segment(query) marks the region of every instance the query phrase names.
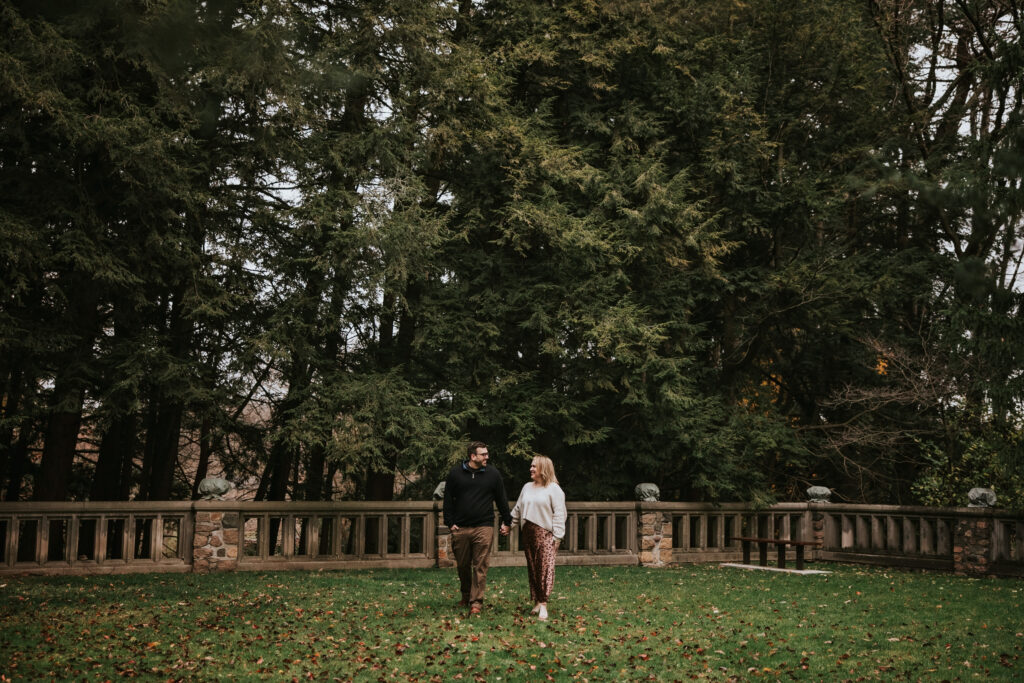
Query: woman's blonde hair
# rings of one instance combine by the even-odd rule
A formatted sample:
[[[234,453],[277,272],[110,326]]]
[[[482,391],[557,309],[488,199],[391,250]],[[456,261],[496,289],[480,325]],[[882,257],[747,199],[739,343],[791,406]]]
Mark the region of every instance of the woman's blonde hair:
[[[536,465],[540,481],[542,486],[546,487],[550,484],[558,484],[552,460],[546,456],[540,455],[535,455],[531,464]]]

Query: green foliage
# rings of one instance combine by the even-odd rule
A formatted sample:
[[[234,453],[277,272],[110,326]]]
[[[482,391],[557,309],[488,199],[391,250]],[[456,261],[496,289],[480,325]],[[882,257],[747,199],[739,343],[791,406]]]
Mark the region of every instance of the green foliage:
[[[925,3],[914,13],[893,2],[589,2],[271,1],[22,3],[0,2],[0,370],[0,476],[10,497],[23,496],[32,445],[43,449],[36,497],[165,497],[190,487],[178,474],[190,441],[265,497],[331,496],[335,472],[357,487],[345,495],[389,497],[395,476],[434,481],[468,438],[484,438],[515,477],[533,453],[552,455],[571,497],[625,499],[639,481],[654,481],[671,497],[706,500],[794,499],[809,483],[825,483],[846,499],[900,502],[947,482],[961,460],[1008,482],[998,456],[1018,448],[1022,419],[1020,250],[1022,153],[1020,35],[1005,3]],[[79,433],[99,443],[91,487],[81,462],[69,483]]]
[[[974,435],[974,430],[968,429],[958,430],[953,452],[932,444],[921,444],[927,459],[927,466],[914,483],[913,491],[922,504],[940,506],[967,506],[969,490],[976,487],[993,489],[997,494],[997,507],[1019,511],[1024,490],[1024,475],[1020,455],[1024,450],[1024,442],[1020,431],[995,430],[990,424],[980,437]]]

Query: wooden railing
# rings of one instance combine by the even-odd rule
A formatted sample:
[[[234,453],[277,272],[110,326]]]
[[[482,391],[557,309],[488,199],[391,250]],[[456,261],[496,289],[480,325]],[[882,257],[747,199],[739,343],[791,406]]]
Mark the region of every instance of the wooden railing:
[[[208,509],[235,516],[240,524],[238,569],[313,568],[430,567],[435,565],[435,505],[430,502],[342,502],[204,503]]]
[[[790,539],[803,539],[811,536],[810,519],[806,504],[779,504],[763,510],[752,510],[749,505],[741,504],[680,503],[658,503],[656,507],[671,518],[672,544],[672,560],[676,563],[719,561],[738,561],[741,552],[740,543],[733,540],[737,536],[754,535]]]
[[[996,513],[993,517],[992,542],[992,569],[995,574],[1003,575],[1024,576],[1024,516],[1015,516]]]
[[[7,503],[0,505],[0,572],[94,573],[162,571],[190,571],[192,562],[192,505],[186,502],[136,503]]]
[[[204,554],[224,553],[223,560],[239,570],[373,568],[412,568],[437,566],[438,534],[446,535],[448,530],[440,525],[440,504],[428,501],[396,502],[251,502],[208,501],[155,503],[0,503],[0,573],[115,573],[153,571],[189,571]],[[564,543],[558,557],[561,564],[637,564],[636,503],[570,503]],[[495,566],[524,564],[518,529],[505,538],[496,533],[492,561]],[[219,530],[215,547],[207,541],[211,518]]]
[[[446,566],[451,560],[438,502],[250,502],[204,501],[152,503],[0,503],[0,573],[89,573],[167,571],[244,570]],[[822,541],[822,547],[809,550],[808,560],[881,564],[887,566],[971,572],[977,564],[979,573],[1024,576],[1024,516],[991,509],[795,503],[785,503],[758,510],[744,504],[593,502],[569,502],[565,538],[558,555],[559,564],[638,564],[656,565],[740,560],[741,550],[736,535]],[[518,530],[505,537],[495,534],[492,565],[522,565],[524,561]]]
[[[988,508],[936,508],[904,506],[858,505],[829,504],[811,506],[823,519],[823,549],[817,554],[821,560],[891,565],[903,567],[945,570],[956,570],[957,555],[967,539],[957,539],[958,529],[970,528],[972,535],[988,534],[986,554],[991,573],[1006,575],[1024,575],[1024,517]]]
[[[637,503],[619,502],[568,502],[567,509],[566,533],[557,555],[557,563],[574,565],[593,564],[598,565],[637,564]],[[502,537],[496,533],[491,562],[492,566],[517,566],[525,564],[518,528],[513,528],[508,537]]]
[[[967,510],[949,510],[917,507],[895,506],[830,505],[821,512],[824,516],[824,545],[819,555],[822,559],[837,561],[852,561],[876,564],[891,564],[894,557],[900,557],[900,566],[932,569],[951,570],[953,566],[953,539],[958,518],[971,513]]]

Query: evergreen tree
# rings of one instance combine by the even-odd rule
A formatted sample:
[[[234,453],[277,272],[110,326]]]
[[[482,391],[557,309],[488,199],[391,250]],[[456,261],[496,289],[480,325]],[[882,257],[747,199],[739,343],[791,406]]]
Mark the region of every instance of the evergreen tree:
[[[627,498],[638,481],[656,481],[669,499],[762,500],[797,497],[809,483],[826,483],[853,500],[959,502],[967,484],[1019,485],[1021,416],[1021,95],[1019,10],[1014,2],[667,2],[361,0],[357,2],[132,1],[0,2],[0,381],[0,476],[6,498],[188,498],[216,460],[230,476],[257,480],[257,499],[330,499],[340,475],[346,496],[376,499],[427,494],[467,437],[485,439],[513,480],[523,479],[532,453],[554,456],[571,498]]]

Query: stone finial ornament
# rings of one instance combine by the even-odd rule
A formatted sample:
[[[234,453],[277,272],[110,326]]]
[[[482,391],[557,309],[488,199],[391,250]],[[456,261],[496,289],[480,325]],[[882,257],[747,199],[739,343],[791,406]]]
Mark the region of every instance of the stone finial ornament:
[[[996,495],[993,489],[989,488],[974,487],[968,493],[968,498],[969,502],[968,507],[994,507],[996,502]]]
[[[824,486],[816,486],[818,485],[807,488],[806,492],[809,502],[814,503],[830,503],[831,489]]]
[[[655,483],[640,483],[635,487],[634,492],[638,501],[645,502],[657,502],[660,498],[660,489]]]
[[[446,486],[446,481],[441,481],[434,490],[432,496],[433,500],[443,500]]]
[[[225,479],[217,477],[208,477],[201,480],[197,490],[202,500],[223,500],[225,495],[236,487],[233,483]]]

